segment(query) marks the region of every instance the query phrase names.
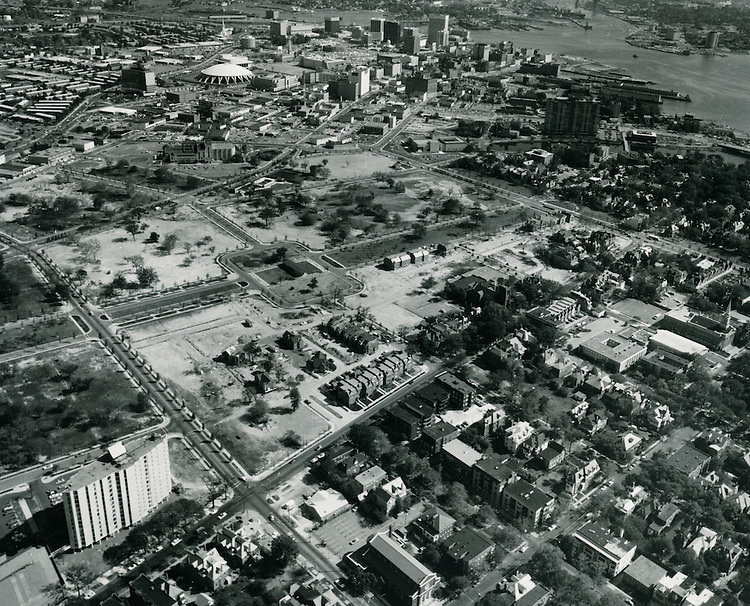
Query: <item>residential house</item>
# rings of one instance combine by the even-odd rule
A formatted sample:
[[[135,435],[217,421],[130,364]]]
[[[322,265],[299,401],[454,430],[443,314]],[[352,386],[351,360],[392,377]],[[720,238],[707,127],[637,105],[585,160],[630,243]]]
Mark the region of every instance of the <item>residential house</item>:
[[[695,582],[682,572],[676,572],[672,576],[666,575],[655,585],[652,595],[650,606],[719,606],[723,603],[722,599],[707,588],[698,586]]]
[[[677,516],[680,512],[680,508],[675,503],[671,502],[662,506],[653,516],[650,524],[647,530],[648,534],[654,535],[658,536],[667,528],[673,524]]]
[[[516,573],[502,583],[498,583],[498,589],[502,591],[501,596],[509,596],[508,604],[511,606],[543,606],[548,602],[552,592],[545,587],[534,582],[529,574]]]
[[[598,409],[587,414],[581,422],[581,429],[592,436],[605,428],[608,422],[608,417],[606,411],[603,409]]]
[[[502,493],[506,485],[510,482],[514,482],[518,477],[518,466],[512,462],[510,457],[493,453],[483,457],[475,463],[472,469],[471,484],[473,490],[489,503],[496,507],[502,503]]]
[[[615,508],[625,515],[629,515],[649,496],[645,489],[641,486],[636,485],[631,488],[626,497],[618,497],[615,501]]]
[[[632,561],[637,549],[636,544],[621,537],[614,536],[603,526],[597,522],[587,521],[572,535],[574,556],[592,565],[601,565],[604,573],[610,577],[615,577],[627,567]]]
[[[526,440],[521,443],[520,448],[521,456],[527,458],[532,458],[538,456],[542,451],[546,449],[549,444],[549,440],[546,435],[539,433],[534,433]]]
[[[383,484],[372,491],[372,503],[374,510],[384,516],[390,515],[401,501],[408,495],[408,491],[403,481],[399,476],[392,480]]]
[[[356,324],[354,321],[343,316],[333,317],[327,322],[326,327],[329,334],[336,340],[340,342],[356,352],[364,354],[370,354],[375,352],[379,344],[377,337]]]
[[[565,485],[565,491],[574,496],[586,491],[589,487],[594,477],[598,475],[601,470],[597,460],[593,458],[588,461],[583,460],[576,456],[571,455],[568,459],[566,464]]]
[[[353,491],[359,500],[363,499],[369,491],[375,488],[388,477],[386,473],[380,466],[375,465],[357,474],[352,481],[353,487]]]
[[[247,352],[235,345],[232,345],[221,352],[217,359],[217,361],[221,362],[230,366],[234,366],[248,362],[249,358]]]
[[[154,604],[161,606],[173,606],[181,602],[184,597],[184,591],[176,585],[165,580],[160,577],[152,580],[143,574],[140,575],[128,583],[129,591],[128,605],[133,606],[150,606]]]
[[[674,421],[674,418],[669,407],[664,404],[656,404],[646,408],[645,413],[646,422],[649,427],[657,431],[661,430]]]
[[[299,351],[303,349],[304,342],[300,334],[295,334],[288,330],[283,333],[284,334],[280,337],[279,342],[280,347],[288,350]]]
[[[635,454],[642,444],[643,440],[641,436],[633,432],[626,432],[620,436],[619,448],[625,455],[631,457]]]
[[[495,552],[495,543],[483,532],[467,526],[454,533],[442,541],[442,546],[445,556],[453,568],[460,570],[467,574],[480,569]]]
[[[555,441],[551,441],[538,455],[538,458],[541,462],[545,470],[550,470],[559,466],[565,459],[567,452],[565,448],[559,443]]]
[[[434,598],[433,594],[439,583],[439,576],[431,571],[400,546],[397,542],[386,533],[379,533],[370,538],[362,554],[362,558],[365,562],[368,570],[372,572],[383,581],[383,586],[388,593],[394,606],[428,606],[434,603]]]
[[[454,518],[437,506],[433,506],[422,513],[412,524],[417,534],[422,537],[425,542],[436,543],[447,537],[452,531],[456,521]]]
[[[701,527],[686,548],[692,550],[696,556],[701,556],[704,552],[712,550],[716,545],[718,541],[718,533],[706,527]]]
[[[512,453],[516,453],[523,442],[530,438],[534,434],[534,429],[527,421],[520,421],[505,429],[505,438],[504,443],[506,450]]]
[[[235,558],[243,564],[250,560],[258,560],[261,556],[259,546],[254,541],[259,535],[258,529],[255,525],[246,523],[241,519],[237,519],[220,529],[217,535],[217,542],[222,552],[227,554],[227,557]]]
[[[522,478],[514,482],[507,484],[503,490],[501,502],[501,508],[522,527],[528,530],[536,528],[543,524],[553,513],[555,501],[554,497],[542,491]]]
[[[286,598],[293,598],[280,600],[278,605],[283,606],[289,603],[289,606],[339,606],[341,602],[329,585],[324,582],[309,581],[305,583],[293,583],[289,588]]]
[[[727,538],[722,538],[715,547],[714,554],[719,562],[719,571],[728,574],[733,571],[744,552],[741,546],[735,542]]]
[[[208,550],[201,548],[197,548],[187,552],[187,565],[193,568],[199,576],[203,578],[210,587],[214,591],[233,582],[233,574],[231,569],[215,548]]]

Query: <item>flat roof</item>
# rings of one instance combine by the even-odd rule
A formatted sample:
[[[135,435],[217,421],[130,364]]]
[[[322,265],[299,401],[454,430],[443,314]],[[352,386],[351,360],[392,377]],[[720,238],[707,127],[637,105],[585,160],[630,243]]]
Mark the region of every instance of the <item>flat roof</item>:
[[[610,558],[616,560],[620,560],[632,550],[636,549],[636,544],[623,538],[614,536],[602,525],[587,521],[574,533],[574,537],[595,548],[601,553]]]
[[[73,475],[63,487],[62,490],[77,490],[106,477],[118,470],[127,468],[167,439],[165,434],[156,434],[139,438],[130,442],[124,446],[120,443],[115,445],[114,452],[119,456],[115,459],[110,458],[110,453],[86,465]]]
[[[666,570],[645,556],[640,554],[625,570],[624,574],[634,579],[636,582],[645,587],[650,587],[662,580],[666,574]]]
[[[546,506],[549,502],[553,500],[552,496],[539,489],[525,480],[522,479],[507,485],[504,490],[518,502],[523,503],[529,510],[538,510]]]
[[[457,438],[443,445],[443,451],[457,459],[469,467],[473,466],[478,461],[482,458],[482,454],[470,446],[466,444]]]
[[[647,348],[638,343],[629,340],[615,333],[604,332],[597,335],[580,344],[581,348],[603,356],[614,361],[621,362],[629,359],[640,352],[645,352]]]
[[[51,601],[45,589],[48,585],[61,583],[51,560],[45,549],[41,548],[30,548],[0,564],[0,602],[4,606],[47,606]]]
[[[693,355],[702,355],[708,352],[708,348],[696,342],[668,330],[660,329],[650,339],[650,343],[666,348],[664,349],[673,350],[682,353]]]

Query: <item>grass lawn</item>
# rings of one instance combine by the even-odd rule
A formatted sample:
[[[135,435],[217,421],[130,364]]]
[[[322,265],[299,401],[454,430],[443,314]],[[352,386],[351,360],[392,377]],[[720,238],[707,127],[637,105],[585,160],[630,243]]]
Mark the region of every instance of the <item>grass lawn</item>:
[[[67,317],[35,322],[29,326],[13,326],[6,330],[0,329],[0,354],[6,353],[40,345],[80,335],[81,333],[72,320]]]
[[[0,402],[5,402],[4,414],[0,422],[0,441],[4,446],[0,451],[0,466],[3,471],[20,467],[36,462],[41,456],[54,457],[122,436],[155,421],[150,408],[140,413],[133,410],[137,402],[136,392],[117,364],[94,344],[85,343],[50,354],[17,362],[0,365]]]

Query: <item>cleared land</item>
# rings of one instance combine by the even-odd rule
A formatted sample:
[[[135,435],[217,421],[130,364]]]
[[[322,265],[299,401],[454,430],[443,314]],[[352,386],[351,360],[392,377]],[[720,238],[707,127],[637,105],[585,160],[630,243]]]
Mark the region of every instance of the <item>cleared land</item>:
[[[133,344],[155,369],[171,383],[173,389],[188,402],[190,407],[209,428],[239,459],[252,474],[263,469],[291,454],[292,450],[279,442],[288,431],[294,431],[303,443],[311,441],[328,429],[328,423],[303,405],[293,411],[288,397],[289,381],[302,373],[283,352],[278,351],[275,341],[279,333],[278,311],[261,301],[247,299],[133,328],[129,332]],[[276,381],[277,389],[260,396],[268,408],[268,420],[264,423],[250,424],[245,416],[256,397],[245,385],[254,381],[254,369],[265,364],[271,365],[270,375],[287,377]],[[254,338],[260,350],[249,362],[231,366],[215,360],[226,348],[236,345],[240,350]],[[305,374],[299,390],[310,378]],[[243,320],[250,326],[243,326]]]
[[[18,291],[15,296],[10,296],[0,307],[0,319],[5,323],[36,316],[52,313],[59,310],[61,305],[56,298],[50,296],[50,289],[41,275],[31,263],[25,258],[15,258],[7,261],[2,268],[2,274],[8,281],[13,283]]]
[[[124,228],[115,228],[82,238],[76,243],[59,244],[49,247],[45,250],[59,266],[73,275],[80,270],[87,272],[82,284],[84,291],[94,295],[120,271],[129,279],[133,280],[135,275],[134,260],[140,257],[144,266],[154,269],[158,277],[157,287],[168,287],[209,277],[222,275],[223,269],[215,263],[215,257],[221,252],[234,249],[239,242],[214,226],[189,207],[182,207],[172,214],[146,218],[144,229],[133,238]],[[169,253],[162,247],[169,236],[176,238],[173,249]],[[154,242],[147,242],[152,231],[160,237]],[[92,246],[97,249],[93,254],[86,251]]]
[[[69,317],[64,317],[33,321],[29,324],[25,323],[17,325],[0,327],[0,354],[37,346],[81,335],[81,331]]]
[[[0,452],[0,464],[4,470],[14,469],[36,462],[41,457],[53,457],[116,438],[151,424],[155,421],[148,406],[138,400],[137,393],[118,365],[93,344],[87,343],[66,348],[51,355],[0,365],[0,402],[4,403],[4,413],[0,422],[0,441],[4,445]]]

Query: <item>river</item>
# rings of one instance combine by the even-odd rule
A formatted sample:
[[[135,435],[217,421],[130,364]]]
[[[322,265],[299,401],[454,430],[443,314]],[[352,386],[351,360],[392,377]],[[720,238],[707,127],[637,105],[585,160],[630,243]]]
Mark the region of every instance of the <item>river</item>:
[[[551,53],[583,57],[624,70],[630,77],[649,80],[660,88],[673,89],[690,95],[692,103],[664,100],[662,113],[673,114],[690,113],[700,118],[728,126],[736,130],[750,132],[750,54],[732,54],[726,57],[703,55],[682,56],[630,46],[624,38],[636,28],[628,23],[601,13],[595,13],[588,19],[593,29],[585,30],[571,23],[560,25],[545,25],[543,30],[516,31],[504,30],[472,30],[471,41],[496,43],[503,40],[512,40],[517,47],[538,48]],[[298,13],[282,12],[282,18],[322,22],[325,16],[339,15],[344,24],[357,23],[367,26],[371,16],[386,16],[380,11],[338,11],[329,9]],[[557,0],[559,4],[573,4],[565,0]]]

